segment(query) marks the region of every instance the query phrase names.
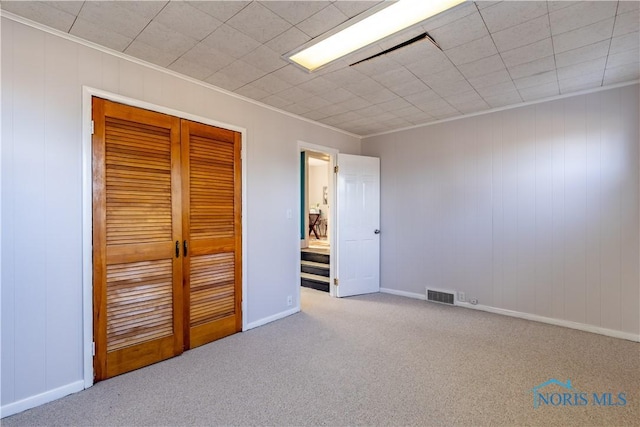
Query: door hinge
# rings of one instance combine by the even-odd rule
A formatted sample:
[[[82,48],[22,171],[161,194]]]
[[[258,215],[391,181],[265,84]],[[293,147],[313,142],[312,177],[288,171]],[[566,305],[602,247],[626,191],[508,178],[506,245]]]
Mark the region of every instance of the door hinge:
[[[91,124],[91,135],[95,134],[94,133],[94,122],[92,119]]]
[[[337,286],[339,285],[339,281],[338,278],[334,278],[334,285]]]
[[[95,356],[96,353],[95,348],[95,342],[92,342],[92,356]]]
[[[334,166],[334,173],[338,173],[339,171],[339,166],[335,165],[337,166]]]

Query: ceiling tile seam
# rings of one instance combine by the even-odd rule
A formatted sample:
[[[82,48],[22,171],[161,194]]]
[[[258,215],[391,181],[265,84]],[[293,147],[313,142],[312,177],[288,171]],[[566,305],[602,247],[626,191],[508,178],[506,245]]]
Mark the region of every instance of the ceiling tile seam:
[[[66,32],[70,33],[71,30],[75,24],[86,2],[87,1],[83,1],[78,12],[74,18],[73,22],[69,28],[70,29]]]
[[[527,19],[527,21],[522,22],[503,28],[498,29],[500,30],[495,31],[496,33],[499,32],[510,29],[519,25],[521,25],[532,20],[539,18],[545,14],[541,14],[541,15],[531,17]],[[486,11],[490,9],[500,5],[501,2],[492,5],[482,9],[479,9],[477,5],[477,1],[473,1],[476,6],[484,22],[484,17],[482,14],[482,10]],[[548,1],[544,3],[546,3],[547,13],[548,15]],[[487,26],[487,30],[488,30],[490,34],[492,32],[490,31]],[[486,22],[485,25],[486,27]]]
[[[482,20],[486,30],[490,37],[495,49],[498,54],[503,65],[510,78],[512,83],[518,92],[519,97],[522,103],[523,99],[515,84],[514,80],[509,69],[506,65],[502,56],[502,53],[499,51],[492,34],[489,29],[484,18],[481,13],[476,2],[473,2]],[[474,85],[470,83],[465,75],[465,80],[474,90],[483,101],[491,108],[491,104],[479,93],[478,93]],[[454,65],[459,72],[464,76],[464,75],[458,68],[455,64]]]
[[[0,18],[4,17],[10,20],[44,32],[79,44],[87,47],[142,66],[155,70],[164,74],[170,75],[188,82],[254,105],[267,109],[292,118],[316,125],[336,132],[356,138],[362,139],[362,135],[357,134],[317,121],[311,120],[302,116],[241,95],[212,84],[144,60],[140,59],[128,54],[104,46],[99,44],[48,26],[5,10],[0,9]]]
[[[123,52],[127,50],[137,39],[144,31],[158,16],[167,6],[170,2],[171,1],[166,1],[166,2],[163,6],[147,23],[141,30],[122,51]],[[168,65],[172,65],[175,60],[170,64]]]
[[[551,25],[549,7],[548,0],[546,4],[547,10],[547,15],[549,26],[549,30],[551,37],[554,65],[555,81],[558,88],[558,93],[561,93],[560,81],[557,70],[557,65],[554,34],[551,29]],[[521,89],[516,87],[519,93]],[[523,91],[527,88],[522,88]]]
[[[618,16],[619,4],[619,0],[616,5],[616,11],[614,17],[614,21],[612,26],[612,30],[611,36],[609,40],[609,45],[607,51],[607,57],[606,57],[604,69],[600,86],[603,86],[604,84],[606,73],[612,43],[613,39],[613,35],[615,31],[615,26]]]

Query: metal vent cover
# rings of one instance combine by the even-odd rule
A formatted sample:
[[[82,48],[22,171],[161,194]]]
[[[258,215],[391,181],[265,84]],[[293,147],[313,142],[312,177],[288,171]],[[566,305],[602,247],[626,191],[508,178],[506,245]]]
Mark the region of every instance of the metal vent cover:
[[[455,294],[456,293],[426,288],[427,297],[427,301],[435,302],[450,305],[454,305],[455,301]]]

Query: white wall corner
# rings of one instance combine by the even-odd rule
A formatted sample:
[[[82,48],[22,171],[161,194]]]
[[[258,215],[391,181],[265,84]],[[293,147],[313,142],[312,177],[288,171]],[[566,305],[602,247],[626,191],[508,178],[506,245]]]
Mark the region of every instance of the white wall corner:
[[[288,310],[269,316],[247,324],[243,331],[247,331],[281,319],[297,313],[301,311],[299,304],[298,306]]]

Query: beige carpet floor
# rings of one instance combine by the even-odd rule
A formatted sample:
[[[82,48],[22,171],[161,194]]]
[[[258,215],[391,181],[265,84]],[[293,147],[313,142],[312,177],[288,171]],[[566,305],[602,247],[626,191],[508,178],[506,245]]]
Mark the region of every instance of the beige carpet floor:
[[[537,426],[640,425],[640,344],[539,323],[382,294],[336,299],[324,293],[302,288],[302,312],[271,324],[189,351],[179,357],[102,382],[85,391],[2,420],[2,426],[39,425],[415,425],[426,426],[477,425],[528,425]],[[532,388],[552,378],[564,382],[569,379],[574,389],[587,394],[589,406],[541,406],[534,410]],[[591,393],[626,393],[627,406],[593,406]],[[549,393],[565,391],[554,384],[545,389]]]

